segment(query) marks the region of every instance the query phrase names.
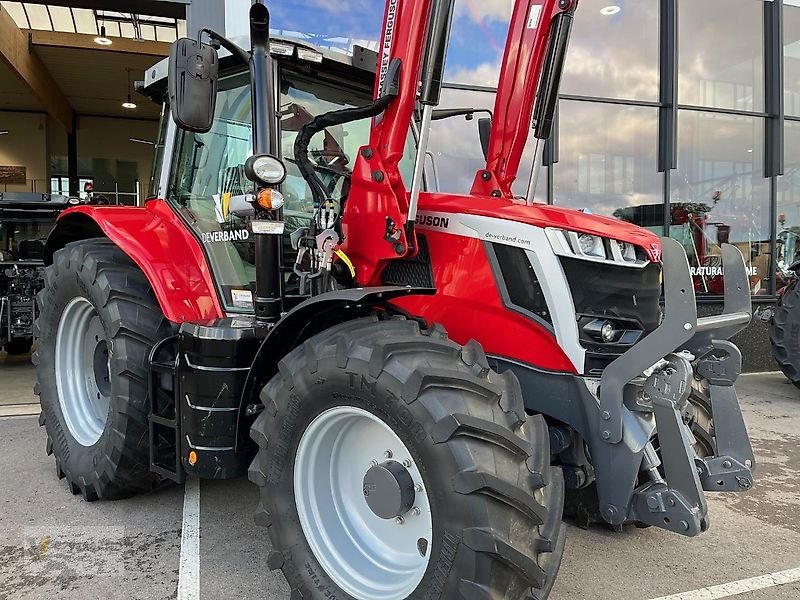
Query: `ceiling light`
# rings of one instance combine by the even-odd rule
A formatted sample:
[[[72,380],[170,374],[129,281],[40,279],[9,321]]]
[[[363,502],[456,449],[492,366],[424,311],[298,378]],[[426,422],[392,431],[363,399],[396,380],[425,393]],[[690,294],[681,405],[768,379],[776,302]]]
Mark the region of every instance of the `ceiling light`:
[[[101,26],[100,32],[99,36],[94,38],[94,42],[100,45],[107,46],[112,44],[113,42],[111,39],[107,37],[106,32],[106,26]]]
[[[0,135],[5,135],[9,133],[9,130],[5,129],[1,129],[3,130],[0,130]]]
[[[600,10],[601,15],[606,16],[611,16],[617,14],[621,11],[621,7],[616,5],[610,5],[605,7]]]
[[[131,96],[132,95],[128,94],[127,99],[127,101],[122,103],[122,107],[126,109],[136,109],[137,105],[132,101]]]
[[[137,143],[151,145],[155,145],[155,142],[150,140],[139,138],[133,137],[129,137],[129,141]]]

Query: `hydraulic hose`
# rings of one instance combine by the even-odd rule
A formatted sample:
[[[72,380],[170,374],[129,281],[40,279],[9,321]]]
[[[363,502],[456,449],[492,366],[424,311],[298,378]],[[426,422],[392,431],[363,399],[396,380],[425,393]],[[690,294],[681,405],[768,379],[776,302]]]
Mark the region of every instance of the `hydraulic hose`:
[[[377,116],[388,108],[395,96],[386,95],[367,106],[338,110],[319,115],[301,128],[295,141],[294,148],[295,159],[301,174],[310,187],[315,207],[319,207],[326,200],[328,195],[322,181],[316,172],[313,162],[309,159],[308,150],[311,141],[314,136],[327,128]]]

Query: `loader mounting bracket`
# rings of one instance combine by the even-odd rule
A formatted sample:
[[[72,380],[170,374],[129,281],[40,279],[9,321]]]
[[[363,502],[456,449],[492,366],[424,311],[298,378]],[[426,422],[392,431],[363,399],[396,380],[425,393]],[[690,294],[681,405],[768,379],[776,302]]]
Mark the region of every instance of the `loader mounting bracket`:
[[[742,491],[750,489],[753,484],[752,474],[755,468],[756,462],[734,387],[734,383],[741,371],[741,353],[737,347],[728,341],[715,340],[712,345],[714,349],[705,356],[698,360],[696,367],[697,373],[709,380],[709,389],[717,448],[715,458],[697,458],[696,463],[704,491]]]

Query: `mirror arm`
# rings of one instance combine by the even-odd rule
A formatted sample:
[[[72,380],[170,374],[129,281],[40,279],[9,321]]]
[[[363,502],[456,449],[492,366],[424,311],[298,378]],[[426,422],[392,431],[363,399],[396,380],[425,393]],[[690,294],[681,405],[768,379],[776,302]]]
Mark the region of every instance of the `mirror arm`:
[[[434,109],[432,115],[432,121],[436,121],[461,116],[467,117],[468,119],[472,117],[477,113],[485,113],[491,118],[493,118],[493,114],[491,110],[487,109],[463,108],[456,108],[454,109]]]
[[[217,42],[234,56],[238,58],[243,65],[248,66],[250,61],[250,53],[240,47],[215,31],[207,28],[202,28],[198,34],[198,42],[201,42],[202,34],[205,33],[213,40]]]

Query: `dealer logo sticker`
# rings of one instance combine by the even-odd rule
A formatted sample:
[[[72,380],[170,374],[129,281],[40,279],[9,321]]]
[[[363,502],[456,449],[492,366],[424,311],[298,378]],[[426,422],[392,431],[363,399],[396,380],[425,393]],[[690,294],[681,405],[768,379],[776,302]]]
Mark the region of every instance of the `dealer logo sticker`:
[[[222,242],[243,242],[248,240],[250,236],[249,230],[245,229],[240,229],[236,230],[224,231],[202,232],[201,236],[202,242],[206,244]]]

